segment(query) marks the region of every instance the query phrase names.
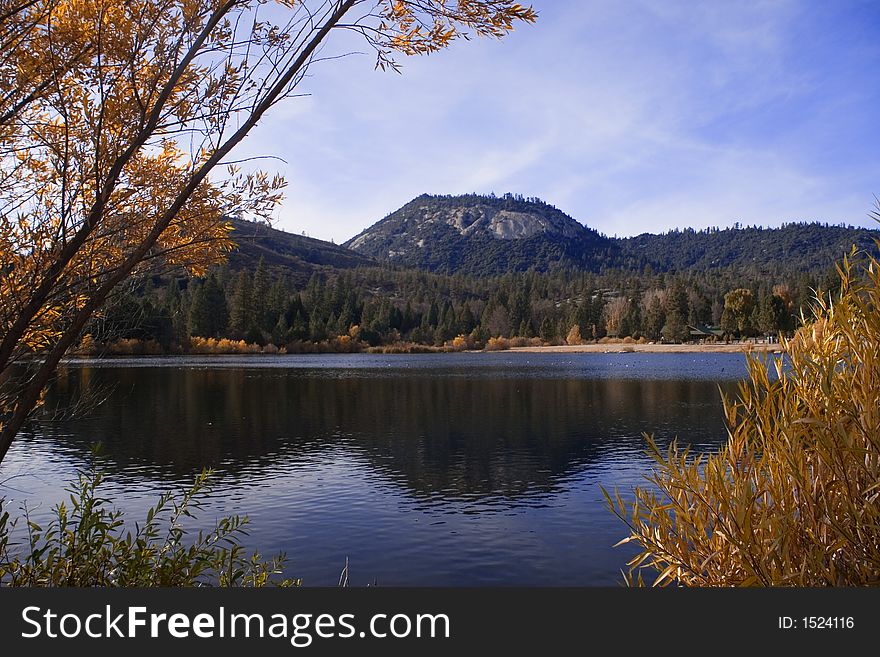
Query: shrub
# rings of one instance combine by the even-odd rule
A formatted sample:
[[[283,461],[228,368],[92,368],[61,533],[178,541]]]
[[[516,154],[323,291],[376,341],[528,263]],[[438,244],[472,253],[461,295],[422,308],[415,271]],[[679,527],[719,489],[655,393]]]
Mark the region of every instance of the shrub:
[[[204,471],[178,501],[172,494],[163,495],[147,513],[146,521],[127,530],[122,512],[108,508],[109,501],[97,494],[104,478],[95,469],[79,474],[77,481],[69,487],[70,507],[64,501],[53,508],[53,519],[44,527],[32,522],[25,511],[27,536],[23,551],[18,551],[10,536],[15,524],[0,499],[0,584],[15,586],[137,587],[214,585],[233,586],[300,585],[299,580],[275,579],[282,572],[283,554],[264,562],[258,553],[247,555],[239,542],[248,521],[247,517],[231,516],[220,519],[211,531],[199,533],[187,544],[188,533],[182,524],[197,511],[210,473]]]
[[[110,343],[107,348],[108,352],[113,355],[161,355],[164,351],[156,339],[143,340],[134,338],[120,338]]]
[[[189,353],[196,354],[256,354],[263,353],[265,348],[256,343],[249,343],[243,340],[232,340],[225,338],[220,339],[192,336],[189,340]]]
[[[508,339],[504,337],[491,337],[487,342],[485,348],[486,351],[495,351],[506,350],[510,348],[510,343]]]
[[[81,339],[79,344],[76,348],[71,350],[71,355],[84,356],[94,356],[98,351],[98,346],[93,337],[90,333],[85,333]]]
[[[343,335],[340,335],[330,341],[330,345],[328,351],[332,351],[334,353],[356,353],[360,351],[362,346],[360,342],[353,339],[348,333]]]
[[[635,500],[626,504],[616,492],[614,501],[605,493],[612,510],[628,524],[630,534],[623,542],[635,542],[642,550],[629,564],[628,582],[643,584],[643,568],[656,575],[656,585],[719,586],[772,585],[880,585],[880,412],[876,398],[880,387],[880,268],[873,257],[857,278],[848,258],[839,268],[841,287],[837,300],[815,299],[815,321],[802,327],[792,340],[783,343],[790,363],[747,356],[749,379],[740,386],[738,400],[724,402],[730,440],[718,453],[694,458],[674,441],[665,453],[648,437],[649,452],[655,463],[649,487],[635,489]]]
[[[410,342],[403,342],[397,341],[391,344],[375,346],[367,349],[367,353],[394,354],[414,354],[435,353],[443,351],[443,349],[428,345]]]
[[[446,345],[452,350],[457,352],[474,349],[476,346],[472,335],[458,335]]]

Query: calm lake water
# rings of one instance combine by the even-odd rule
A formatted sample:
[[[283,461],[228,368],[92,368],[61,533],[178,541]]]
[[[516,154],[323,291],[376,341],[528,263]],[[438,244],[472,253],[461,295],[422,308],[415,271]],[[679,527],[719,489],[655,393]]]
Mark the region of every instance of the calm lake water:
[[[544,354],[479,353],[406,356],[361,355],[139,359],[74,362],[63,369],[47,400],[47,408],[61,407],[81,396],[104,399],[87,417],[58,418],[19,438],[2,466],[0,494],[16,508],[26,499],[35,519],[43,519],[79,469],[89,465],[91,444],[104,444],[105,496],[138,519],[161,492],[184,488],[204,466],[216,469],[212,491],[194,527],[205,527],[226,513],[246,514],[252,519],[246,544],[265,553],[286,552],[288,575],[303,578],[306,585],[334,585],[348,556],[352,585],[615,585],[632,549],[612,547],[626,530],[605,507],[599,485],[629,491],[650,469],[641,433],[653,431],[662,444],[677,436],[701,450],[717,448],[725,437],[718,387],[732,393],[747,371],[742,354]]]

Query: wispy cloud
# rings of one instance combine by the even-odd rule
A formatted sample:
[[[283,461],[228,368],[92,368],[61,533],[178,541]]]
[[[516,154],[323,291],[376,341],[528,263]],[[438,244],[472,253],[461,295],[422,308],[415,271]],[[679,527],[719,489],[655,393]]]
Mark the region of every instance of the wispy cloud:
[[[515,192],[543,197],[585,223],[607,233],[628,234],[687,226],[729,225],[735,221],[770,225],[795,219],[864,223],[880,178],[880,124],[875,120],[880,93],[880,52],[870,26],[880,26],[880,9],[857,0],[820,4],[797,0],[749,3],[549,0],[534,2],[542,14],[538,26],[522,28],[503,41],[472,41],[435,56],[405,60],[403,76],[374,72],[370,54],[320,64],[302,87],[313,96],[294,100],[264,123],[246,146],[250,154],[276,154],[288,161],[281,169],[291,183],[277,222],[286,229],[342,242],[420,193]]]

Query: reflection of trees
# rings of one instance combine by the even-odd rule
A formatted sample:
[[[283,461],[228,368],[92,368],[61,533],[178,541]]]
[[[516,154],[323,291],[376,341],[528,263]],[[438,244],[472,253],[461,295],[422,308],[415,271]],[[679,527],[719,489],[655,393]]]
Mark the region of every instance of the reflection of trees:
[[[135,465],[154,476],[180,475],[210,465],[233,473],[247,465],[268,469],[286,467],[321,458],[321,453],[344,443],[361,454],[380,472],[422,494],[450,496],[510,495],[551,489],[562,476],[593,460],[611,447],[641,449],[643,431],[656,431],[661,440],[678,433],[698,442],[719,442],[724,436],[717,385],[699,381],[454,377],[400,372],[340,377],[340,373],[280,370],[138,368],[72,369],[58,380],[49,402],[60,403],[84,386],[113,385],[115,394],[90,417],[45,430],[58,441],[85,450],[97,439],[104,443],[110,466],[122,469]]]

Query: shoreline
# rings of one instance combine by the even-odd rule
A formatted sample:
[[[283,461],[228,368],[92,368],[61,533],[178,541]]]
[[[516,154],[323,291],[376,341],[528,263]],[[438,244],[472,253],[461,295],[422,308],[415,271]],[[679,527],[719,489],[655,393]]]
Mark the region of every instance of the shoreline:
[[[61,362],[65,364],[72,364],[85,361],[144,360],[151,359],[220,358],[232,356],[261,359],[270,359],[274,357],[307,356],[332,356],[377,355],[386,356],[459,353],[474,354],[494,353],[499,354],[521,353],[525,354],[546,353],[622,354],[626,353],[657,354],[665,354],[758,353],[783,353],[785,349],[778,343],[660,344],[634,343],[590,343],[581,345],[555,345],[512,347],[505,349],[487,350],[391,352],[310,352],[283,354],[274,353],[152,354],[119,354],[99,356],[66,356]],[[23,363],[40,361],[20,361]]]
[[[537,353],[780,353],[784,351],[780,343],[728,343],[706,344],[651,344],[629,343],[591,343],[580,345],[568,345],[525,347],[512,347],[506,352]]]

